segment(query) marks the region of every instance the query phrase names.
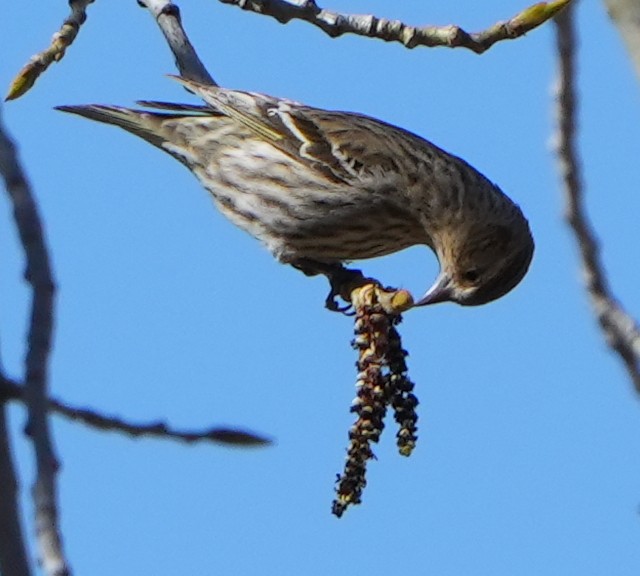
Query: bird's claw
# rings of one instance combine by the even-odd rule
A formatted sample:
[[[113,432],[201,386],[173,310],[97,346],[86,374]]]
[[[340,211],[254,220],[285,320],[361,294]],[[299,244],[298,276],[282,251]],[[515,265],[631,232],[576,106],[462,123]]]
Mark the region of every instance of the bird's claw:
[[[313,260],[302,259],[291,264],[300,270],[305,274],[309,276],[321,274],[326,276],[330,283],[331,289],[325,301],[325,307],[330,311],[342,313],[346,315],[351,316],[356,314],[350,301],[351,290],[371,280],[366,279],[360,270],[347,269],[341,263],[326,263],[313,261]],[[338,296],[348,303],[342,307],[337,301]]]
[[[332,288],[325,301],[325,308],[333,312],[338,312],[343,314],[347,316],[351,316],[355,315],[355,311],[352,304],[348,303],[342,306],[338,304],[336,298],[340,296],[340,292],[332,287]]]
[[[328,310],[341,313],[348,316],[355,316],[355,311],[350,300],[351,291],[356,287],[366,282],[367,280],[360,270],[352,270],[341,267],[326,274],[331,286],[331,290],[325,301],[325,306]],[[341,307],[336,300],[337,296],[341,298],[347,303]]]

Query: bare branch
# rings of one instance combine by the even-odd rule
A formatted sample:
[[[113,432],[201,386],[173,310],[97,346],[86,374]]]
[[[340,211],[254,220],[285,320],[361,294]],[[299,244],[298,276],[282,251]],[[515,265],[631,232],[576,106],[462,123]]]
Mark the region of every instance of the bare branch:
[[[174,56],[176,66],[183,78],[210,85],[217,85],[199,58],[188,38],[182,24],[179,8],[169,0],[138,0],[139,4],[151,12],[164,35]]]
[[[200,442],[210,442],[228,445],[249,447],[269,445],[273,442],[266,437],[243,429],[224,427],[215,427],[198,431],[175,430],[163,422],[157,422],[146,424],[134,424],[114,416],[106,416],[90,409],[74,407],[52,398],[47,401],[49,411],[65,417],[70,420],[81,422],[87,426],[101,430],[112,432],[118,432],[133,437],[149,437],[163,439],[174,440],[190,444]],[[24,389],[18,383],[0,375],[0,401],[4,399],[15,400],[24,400]]]
[[[320,8],[314,0],[302,0],[298,5],[284,0],[220,0],[220,2],[240,7],[241,9],[273,17],[283,25],[293,20],[303,20],[319,28],[332,37],[337,37],[347,33],[389,41],[399,42],[408,48],[420,46],[433,47],[438,46],[467,48],[478,54],[483,53],[497,42],[522,36],[543,23],[552,17],[571,2],[571,0],[557,0],[550,2],[542,2],[532,5],[505,22],[499,22],[481,32],[469,33],[455,25],[414,27],[397,20],[390,20],[370,15],[344,14]]]
[[[6,403],[0,396],[0,485],[2,489],[2,494],[0,498],[0,556],[0,573],[4,576],[30,576],[31,572],[25,547],[18,504],[18,484],[9,441],[9,434],[6,419]]]
[[[50,46],[43,51],[31,57],[30,61],[24,66],[11,83],[5,100],[15,99],[23,95],[30,89],[41,74],[54,62],[60,61],[64,56],[67,48],[73,43],[82,25],[86,20],[86,12],[88,5],[94,2],[94,0],[68,0],[72,12],[63,23],[59,31],[54,34]]]
[[[76,420],[94,428],[106,431],[119,432],[134,437],[151,437],[161,439],[172,439],[190,444],[200,442],[210,442],[228,445],[251,447],[263,446],[273,443],[269,439],[249,431],[234,428],[216,427],[198,431],[177,430],[160,421],[147,424],[134,424],[114,416],[105,416],[89,409],[71,408],[52,399],[51,406],[55,411],[71,420]]]
[[[605,0],[605,4],[607,8],[609,15],[616,26],[626,46],[636,71],[637,76],[640,78],[640,0]]]
[[[536,3],[504,22],[499,22],[481,32],[469,33],[455,25],[414,27],[401,22],[369,15],[343,14],[319,8],[314,0],[304,0],[299,4],[293,4],[284,0],[219,0],[224,3],[237,6],[241,9],[271,16],[284,24],[296,19],[306,21],[320,28],[332,38],[347,33],[401,43],[407,47],[428,46],[464,47],[479,54],[484,52],[499,41],[517,38],[544,23],[573,0],[556,0]],[[12,100],[22,96],[31,88],[42,73],[54,62],[61,60],[79,32],[81,26],[86,20],[86,9],[95,0],[69,0],[71,12],[59,31],[55,33],[48,48],[33,56],[12,81],[5,99]],[[174,55],[175,63],[182,77],[203,83],[217,85],[197,55],[182,26],[179,8],[169,0],[138,0],[139,4],[151,12],[162,31]]]
[[[564,187],[566,207],[566,218],[575,236],[579,247],[585,284],[594,311],[609,345],[622,359],[639,395],[640,393],[640,331],[637,324],[612,294],[600,257],[598,244],[583,203],[583,188],[581,172],[575,141],[577,108],[575,89],[575,55],[576,43],[572,5],[557,18],[558,77],[556,98],[557,112],[557,156]]]
[[[36,203],[27,180],[20,165],[15,146],[6,134],[0,119],[0,169],[13,208],[15,221],[26,258],[26,279],[31,285],[33,292],[25,367],[25,383],[24,396],[28,409],[27,431],[34,445],[37,475],[33,490],[36,530],[40,560],[45,573],[52,576],[63,576],[70,573],[64,554],[58,524],[56,476],[58,465],[51,439],[47,414],[47,394],[48,362],[51,346],[53,327],[55,288],[43,231]]]

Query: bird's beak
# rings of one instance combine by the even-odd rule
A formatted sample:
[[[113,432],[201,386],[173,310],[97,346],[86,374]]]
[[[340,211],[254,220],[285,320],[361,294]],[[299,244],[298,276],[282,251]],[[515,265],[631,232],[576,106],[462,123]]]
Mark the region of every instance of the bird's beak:
[[[451,299],[451,278],[446,273],[441,272],[433,285],[420,300],[418,300],[413,306],[423,306],[448,301]]]

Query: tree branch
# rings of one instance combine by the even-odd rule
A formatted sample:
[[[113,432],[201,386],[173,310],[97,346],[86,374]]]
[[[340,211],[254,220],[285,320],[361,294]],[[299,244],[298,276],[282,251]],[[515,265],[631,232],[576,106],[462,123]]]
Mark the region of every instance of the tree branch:
[[[578,244],[586,288],[594,311],[608,344],[621,358],[638,393],[640,394],[640,331],[637,324],[612,294],[600,256],[598,244],[583,203],[583,188],[581,170],[575,143],[577,107],[575,89],[575,56],[576,44],[573,13],[573,5],[559,15],[556,21],[558,61],[559,65],[556,97],[557,115],[557,157],[564,188],[566,207],[566,217]]]
[[[33,442],[36,460],[36,480],[33,487],[36,531],[40,560],[45,573],[52,576],[67,576],[70,572],[64,554],[58,524],[56,477],[58,465],[51,439],[47,415],[47,399],[48,362],[51,346],[54,318],[54,296],[55,288],[43,231],[37,207],[28,182],[20,165],[15,146],[5,132],[0,118],[0,169],[13,208],[15,221],[26,258],[26,279],[32,287],[31,317],[29,325],[28,344],[25,361],[25,381],[24,396],[28,411],[27,432]]]
[[[18,505],[18,483],[9,440],[9,433],[6,420],[6,401],[0,394],[0,485],[2,489],[0,500],[0,573],[4,576],[30,576],[31,572],[27,556],[21,523],[21,517]]]
[[[233,5],[245,10],[273,17],[283,25],[293,20],[303,20],[319,28],[332,37],[337,37],[347,33],[401,43],[408,48],[420,46],[433,47],[438,46],[467,48],[478,54],[483,53],[497,42],[520,37],[550,19],[572,0],[557,0],[550,2],[542,2],[532,5],[505,22],[499,22],[481,32],[470,33],[455,25],[414,27],[397,20],[390,20],[370,15],[344,14],[320,8],[314,0],[302,0],[298,5],[284,0],[219,0],[220,2]]]
[[[82,25],[86,20],[86,12],[88,5],[94,2],[94,0],[68,0],[72,12],[63,23],[59,31],[54,34],[50,46],[43,51],[32,56],[29,62],[21,69],[12,82],[5,100],[15,99],[23,95],[30,89],[41,74],[54,62],[60,61],[64,56],[67,48],[73,43]]]
[[[246,430],[220,426],[198,431],[177,430],[160,421],[147,424],[134,424],[114,416],[106,416],[90,409],[74,407],[64,403],[54,398],[49,398],[46,403],[49,411],[60,415],[70,420],[80,422],[92,428],[112,432],[118,432],[133,437],[148,437],[178,441],[190,444],[200,442],[210,442],[228,445],[249,447],[269,445],[273,442],[266,437]],[[0,400],[15,400],[24,401],[24,389],[20,384],[0,375]]]
[[[479,54],[484,52],[497,42],[522,36],[545,22],[569,4],[573,0],[556,0],[536,3],[504,22],[498,22],[481,32],[470,33],[455,25],[415,27],[396,20],[390,20],[370,15],[344,14],[320,8],[314,0],[302,0],[300,4],[293,4],[285,0],[219,0],[224,3],[237,6],[244,10],[270,16],[284,24],[296,19],[308,22],[321,29],[331,37],[337,37],[347,33],[401,43],[408,48],[427,46],[465,47]],[[69,0],[71,12],[59,31],[55,33],[48,48],[32,57],[16,76],[10,86],[5,100],[12,100],[24,95],[51,64],[62,59],[67,49],[73,42],[86,18],[87,7],[95,0]],[[178,7],[169,0],[137,0],[140,5],[151,12],[162,31],[174,55],[176,65],[182,77],[206,84],[216,84],[197,55],[182,26]]]
[[[164,35],[174,56],[175,63],[182,77],[191,80],[210,85],[217,85],[199,58],[188,38],[182,25],[179,8],[169,0],[137,0],[140,6],[146,8],[150,11]]]

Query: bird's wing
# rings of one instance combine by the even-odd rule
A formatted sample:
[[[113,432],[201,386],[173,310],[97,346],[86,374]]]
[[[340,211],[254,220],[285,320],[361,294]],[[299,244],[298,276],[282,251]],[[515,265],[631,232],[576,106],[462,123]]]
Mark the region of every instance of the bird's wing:
[[[399,129],[367,117],[349,113],[325,111],[305,106],[292,101],[259,94],[225,89],[175,78],[203,99],[211,108],[233,119],[250,130],[257,136],[333,180],[351,184],[368,176],[397,175],[399,171],[393,152],[388,146],[388,141],[397,138],[414,140],[413,147],[422,139]],[[193,111],[202,109],[194,106]]]

